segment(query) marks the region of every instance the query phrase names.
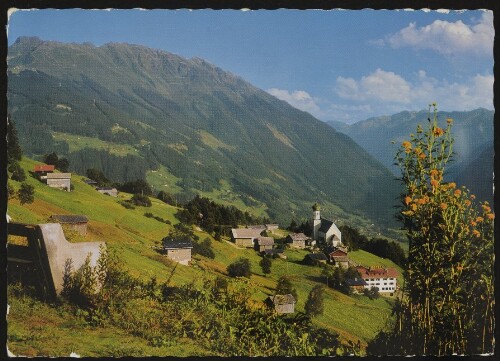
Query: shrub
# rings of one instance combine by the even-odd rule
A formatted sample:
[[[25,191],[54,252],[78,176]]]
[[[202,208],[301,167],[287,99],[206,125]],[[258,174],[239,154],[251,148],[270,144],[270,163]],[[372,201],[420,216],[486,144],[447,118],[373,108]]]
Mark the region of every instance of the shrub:
[[[20,182],[22,182],[26,180],[26,176],[24,170],[19,164],[18,162],[14,162],[8,166],[8,171],[12,173],[11,178],[13,180]]]
[[[264,256],[259,263],[264,274],[266,275],[271,273],[271,268],[272,262],[270,258],[265,256]]]
[[[251,274],[251,268],[250,261],[246,258],[240,258],[240,259],[234,262],[227,267],[227,271],[230,276],[233,277],[245,277],[249,278]]]
[[[324,310],[324,304],[323,300],[324,290],[323,286],[317,284],[310,292],[306,301],[305,308],[304,307],[306,315],[314,316],[321,315]]]
[[[129,201],[120,201],[119,203],[124,207],[128,209],[135,209],[135,206]]]
[[[148,196],[140,194],[141,193],[137,193],[135,194],[134,194],[130,201],[135,205],[138,206],[151,207],[152,205],[151,201]]]
[[[215,254],[212,248],[211,240],[207,237],[201,242],[194,242],[193,245],[193,253],[201,255],[211,259],[215,259]]]
[[[24,204],[29,204],[34,202],[34,197],[35,191],[33,186],[26,183],[22,183],[20,188],[17,193],[18,197],[22,206]]]

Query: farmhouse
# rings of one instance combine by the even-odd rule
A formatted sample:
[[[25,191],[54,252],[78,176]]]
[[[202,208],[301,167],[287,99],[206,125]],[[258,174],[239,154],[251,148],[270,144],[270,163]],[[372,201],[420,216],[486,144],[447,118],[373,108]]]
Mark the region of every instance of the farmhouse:
[[[47,173],[53,173],[55,169],[55,165],[37,164],[39,165],[35,165],[34,170],[35,175],[37,175],[39,179],[46,179],[47,177]]]
[[[336,247],[342,244],[341,239],[341,233],[340,231],[333,221],[331,221],[321,218],[320,213],[320,207],[318,203],[315,203],[312,208],[313,208],[313,217],[312,221],[313,235],[313,240],[321,244],[325,244],[331,246]]]
[[[170,259],[174,261],[184,265],[188,265],[191,260],[191,256],[192,242],[188,240],[175,240],[167,237],[162,240],[162,245],[163,253]]]
[[[83,215],[53,215],[48,219],[54,223],[58,223],[62,225],[64,230],[66,228],[73,230],[85,236],[87,233],[88,218]]]
[[[322,253],[310,253],[305,256],[303,261],[304,261],[305,264],[313,265],[317,265],[322,263],[324,264],[327,262],[328,258]]]
[[[118,191],[116,188],[110,187],[97,187],[96,189],[99,193],[107,195],[114,197],[117,197],[118,195]]]
[[[371,267],[358,266],[356,268],[360,274],[363,279],[367,284],[365,288],[377,287],[380,293],[393,293],[397,288],[397,278],[398,274],[397,270],[393,268]]]
[[[344,268],[348,268],[350,263],[347,251],[346,249],[342,247],[343,248],[338,247],[340,248],[336,248],[329,253],[330,262],[332,262],[335,266]]]
[[[291,233],[286,237],[286,241],[290,246],[291,248],[304,249],[306,246],[306,242],[311,239],[308,237],[303,233]]]
[[[236,245],[249,248],[254,248],[254,241],[260,236],[264,229],[262,228],[239,228],[237,229],[231,229],[231,236],[232,240]]]
[[[47,173],[46,176],[46,181],[48,186],[50,187],[63,189],[69,191],[70,191],[71,187],[71,173]]]
[[[295,299],[291,294],[286,294],[284,295],[277,295],[268,297],[265,302],[269,307],[274,309],[278,314],[283,314],[294,313]]]
[[[264,237],[260,236],[262,237],[257,237],[257,244],[256,246],[258,251],[261,252],[265,250],[269,250],[273,248],[274,244],[274,239],[271,237]]]

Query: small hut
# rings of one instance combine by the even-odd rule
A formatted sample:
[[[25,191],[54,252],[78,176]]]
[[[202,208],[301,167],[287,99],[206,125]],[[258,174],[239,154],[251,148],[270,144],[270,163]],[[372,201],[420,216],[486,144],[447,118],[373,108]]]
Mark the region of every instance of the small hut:
[[[87,233],[88,218],[84,215],[53,215],[48,219],[52,222],[61,224],[64,228],[68,228],[77,232],[85,236]]]
[[[278,314],[283,314],[294,313],[294,307],[296,302],[294,298],[291,294],[286,294],[284,295],[277,295],[268,297],[265,302],[269,307],[274,309]]]

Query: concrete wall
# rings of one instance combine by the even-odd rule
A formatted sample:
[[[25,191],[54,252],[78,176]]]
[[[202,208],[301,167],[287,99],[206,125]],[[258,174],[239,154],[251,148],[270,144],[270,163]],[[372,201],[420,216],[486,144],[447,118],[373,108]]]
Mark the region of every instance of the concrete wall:
[[[58,179],[60,178],[50,179],[48,177],[47,182],[47,184],[49,187],[65,189],[69,191],[70,191],[71,184],[71,180],[69,179]]]
[[[78,270],[84,263],[86,258],[90,253],[90,265],[95,268],[100,255],[100,247],[105,247],[105,242],[93,242],[69,243],[66,239],[61,225],[57,223],[52,223],[48,224],[42,224],[38,225],[41,241],[41,246],[45,249],[48,259],[49,269],[57,295],[62,291],[64,270],[67,259],[72,259],[73,270]]]
[[[188,265],[191,260],[191,250],[192,249],[189,248],[185,249],[179,249],[167,250],[166,253],[167,257],[172,260],[179,263],[184,265]]]

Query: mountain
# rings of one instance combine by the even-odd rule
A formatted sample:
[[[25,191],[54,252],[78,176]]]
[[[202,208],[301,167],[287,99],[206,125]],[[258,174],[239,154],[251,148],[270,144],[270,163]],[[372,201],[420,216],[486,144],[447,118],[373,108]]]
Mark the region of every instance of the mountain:
[[[242,208],[259,211],[276,221],[289,222],[291,218],[309,216],[310,206],[315,200],[322,203],[325,215],[347,217],[347,213],[370,218],[380,225],[387,225],[393,218],[393,205],[399,192],[398,184],[388,170],[348,137],[324,123],[257,88],[240,78],[198,58],[186,59],[170,53],[137,45],[111,43],[97,47],[90,44],[68,44],[42,40],[38,38],[20,38],[8,49],[8,100],[9,112],[19,128],[20,140],[26,154],[35,156],[55,151],[69,158],[72,170],[83,174],[87,168],[100,167],[109,178],[120,181],[144,175],[155,185],[156,190],[165,190],[187,197],[199,192],[222,202],[234,203]]]
[[[454,119],[452,131],[454,138],[454,160],[448,168],[448,177],[455,180],[473,190],[485,200],[492,200],[493,196],[492,192],[493,154],[493,124],[494,112],[481,108],[470,111],[438,112],[438,122],[444,126],[447,118]],[[336,122],[327,123],[338,131],[348,135],[384,165],[393,171],[395,175],[399,175],[397,167],[393,165],[396,152],[402,141],[408,138],[410,133],[414,133],[418,124],[428,124],[428,111],[411,112],[405,111],[389,116],[375,117],[349,125]],[[481,172],[472,171],[479,158]],[[491,150],[486,153],[485,149]]]

